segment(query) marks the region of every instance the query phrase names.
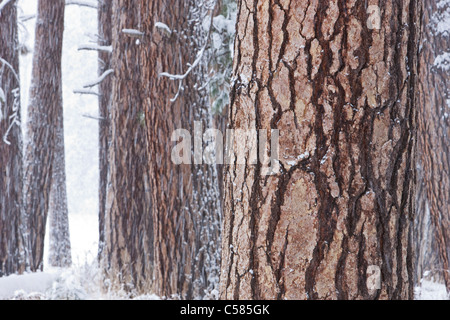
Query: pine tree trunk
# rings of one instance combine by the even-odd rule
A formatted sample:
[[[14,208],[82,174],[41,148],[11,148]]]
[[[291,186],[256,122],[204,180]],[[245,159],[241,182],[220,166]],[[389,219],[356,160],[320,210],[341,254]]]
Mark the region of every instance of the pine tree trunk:
[[[279,130],[279,173],[265,176],[267,165],[262,160],[269,156],[270,148],[258,150],[258,165],[249,164],[249,153],[237,152],[243,147],[242,140],[232,145],[229,165],[225,171],[225,194],[221,281],[221,299],[413,299],[413,275],[412,222],[414,218],[416,99],[416,81],[420,1],[384,1],[380,8],[372,6],[377,1],[253,1],[243,0],[239,2],[234,68],[235,79],[228,122],[232,129],[252,129]],[[381,285],[369,285],[379,267]]]
[[[23,237],[25,231],[21,224],[22,210],[23,181],[22,172],[22,136],[20,122],[20,84],[18,75],[19,71],[19,50],[17,20],[17,8],[15,3],[11,2],[4,7],[0,13],[0,116],[0,165],[1,169],[0,178],[0,277],[14,273],[26,271],[26,259],[24,255],[26,242]]]
[[[99,116],[101,120],[99,122],[99,256],[101,256],[105,240],[105,228],[106,200],[108,180],[108,162],[109,146],[111,138],[110,123],[110,111],[112,91],[112,77],[107,77],[99,86]],[[99,1],[98,16],[99,46],[110,46],[112,43],[112,27],[111,23],[112,17],[112,1]],[[99,51],[99,76],[111,68],[111,54],[104,51]]]
[[[34,56],[33,55],[32,79],[29,102],[27,126],[27,136],[25,154],[25,209],[28,217],[31,247],[31,271],[43,269],[43,257],[45,230],[49,206],[54,162],[57,139],[57,120],[62,108],[62,94],[61,63],[64,23],[65,0],[52,1],[46,0],[39,0],[36,24]]]
[[[71,248],[69,228],[69,223],[67,199],[65,163],[64,127],[63,122],[63,111],[62,106],[56,110],[57,114],[54,123],[56,133],[55,140],[55,151],[53,163],[53,169],[51,186],[49,214],[50,218],[49,233],[49,265],[56,267],[68,267],[72,264],[71,253]]]
[[[115,0],[113,7],[113,51],[112,64],[115,71],[111,115],[112,138],[110,152],[109,182],[106,210],[105,259],[112,277],[118,277],[121,284],[131,284],[130,290],[153,292],[161,296],[176,296],[180,298],[202,297],[214,290],[218,279],[220,252],[219,238],[220,226],[220,205],[216,167],[204,165],[175,165],[171,160],[171,154],[174,143],[170,140],[174,129],[185,129],[193,133],[194,121],[200,121],[205,129],[210,127],[212,121],[209,114],[208,93],[203,86],[207,72],[206,63],[202,62],[181,83],[182,89],[174,103],[170,101],[178,92],[180,83],[161,76],[160,73],[183,74],[188,68],[187,64],[194,62],[206,39],[202,23],[215,5],[206,1],[147,1]],[[136,37],[125,33],[123,29],[137,29],[144,34]],[[163,30],[157,22],[166,24],[172,31]]]
[[[437,243],[428,245],[431,250],[423,253],[418,253],[419,265],[418,271],[430,271],[435,279],[443,279],[450,293],[450,270],[449,266],[450,248],[450,152],[449,144],[450,130],[450,92],[448,88],[448,81],[450,77],[450,71],[447,64],[439,64],[440,59],[448,53],[450,46],[450,37],[447,29],[440,30],[439,25],[450,12],[450,4],[438,6],[437,0],[424,0],[424,6],[422,40],[422,47],[420,55],[419,115],[418,128],[418,140],[419,168],[422,173],[422,182],[419,186],[419,192],[424,194],[417,208],[428,207],[429,213],[423,210],[418,210],[418,217],[430,216],[432,222],[428,233],[418,236],[421,243],[433,241]],[[424,276],[422,272],[418,277]]]

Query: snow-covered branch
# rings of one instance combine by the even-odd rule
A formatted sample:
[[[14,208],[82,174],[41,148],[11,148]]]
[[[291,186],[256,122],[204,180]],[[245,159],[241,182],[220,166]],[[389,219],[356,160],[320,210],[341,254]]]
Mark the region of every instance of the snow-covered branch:
[[[108,69],[110,70],[105,71],[100,77],[93,81],[84,85],[83,88],[90,88],[95,86],[99,84],[109,75],[115,72],[114,71],[113,69],[112,69]]]
[[[88,50],[103,51],[107,52],[112,53],[112,46],[101,46],[93,44],[84,44],[78,47],[79,52],[81,50]]]
[[[156,22],[155,25],[155,27],[159,29],[169,36],[172,34],[172,30],[165,24],[161,22]]]
[[[0,57],[0,62],[5,65],[11,70],[17,81],[18,82],[20,83],[20,80],[18,75],[12,66],[5,60],[1,58]]]
[[[74,92],[72,93],[76,94],[80,94],[93,95],[100,96],[100,94],[94,91],[92,91],[88,89],[76,89],[72,91]]]
[[[174,98],[170,99],[171,102],[175,102],[179,95],[183,87],[182,86],[181,82],[199,65],[202,60],[204,54],[208,45],[208,41],[206,41],[206,42],[202,49],[198,52],[196,60],[191,64],[188,64],[189,67],[187,71],[183,74],[172,74],[165,72],[160,73],[159,75],[163,77],[167,77],[171,80],[179,80],[180,82],[179,87],[177,93]],[[158,21],[155,25],[156,27],[165,29],[167,27],[168,30],[171,31],[169,27],[164,24]],[[213,10],[211,10],[210,20],[210,24],[212,24],[213,18]],[[206,38],[207,39],[209,39],[211,32],[211,28],[209,28],[208,34]]]
[[[181,75],[177,75],[171,74],[166,72],[160,73],[160,76],[168,77],[169,79],[174,80],[184,80],[201,61],[201,60],[206,49],[207,45],[205,45],[199,52],[195,61],[194,62],[185,73]]]
[[[0,15],[2,10],[9,2],[13,1],[11,0],[3,0],[0,4]]]
[[[123,33],[131,37],[140,37],[144,35],[144,33],[138,30],[134,29],[122,29],[122,33]]]
[[[3,137],[4,144],[11,145],[11,143],[8,139],[9,134],[13,127],[16,126],[20,127],[21,126],[19,114],[20,110],[20,88],[17,88],[13,90],[12,91],[14,98],[14,100],[12,108],[13,113],[12,114],[9,118],[10,124]]]
[[[66,5],[75,5],[82,6],[90,8],[97,9],[98,7],[97,3],[91,1],[75,0],[67,0],[66,3]]]

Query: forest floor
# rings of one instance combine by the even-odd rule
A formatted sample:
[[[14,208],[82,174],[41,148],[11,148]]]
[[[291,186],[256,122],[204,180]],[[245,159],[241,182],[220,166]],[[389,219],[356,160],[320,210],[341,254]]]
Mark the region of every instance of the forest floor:
[[[98,223],[96,215],[81,215],[70,216],[70,228],[72,247],[72,257],[73,263],[72,267],[64,269],[45,267],[43,272],[9,276],[0,279],[0,300],[126,300],[130,299],[139,300],[160,300],[158,296],[150,294],[133,297],[125,291],[108,289],[108,282],[100,271],[97,260],[98,236]],[[444,300],[449,299],[444,285],[428,281],[423,281],[421,286],[415,289],[415,300]],[[47,261],[48,253],[44,252],[44,261]]]
[[[0,300],[126,300],[130,299],[137,300],[160,300],[158,296],[151,294],[137,296],[132,298],[129,294],[124,291],[109,291],[96,263],[91,264],[77,265],[67,269],[51,269],[44,272],[21,275],[13,275],[8,277],[0,278]],[[415,300],[449,300],[444,285],[428,281],[423,281],[421,286],[415,288]]]

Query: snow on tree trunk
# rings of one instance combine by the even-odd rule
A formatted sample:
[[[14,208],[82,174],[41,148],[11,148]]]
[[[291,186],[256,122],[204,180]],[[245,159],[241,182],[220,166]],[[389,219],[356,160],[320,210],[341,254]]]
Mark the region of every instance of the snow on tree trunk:
[[[19,50],[17,20],[17,10],[16,3],[12,2],[3,7],[0,13],[0,162],[1,166],[0,183],[0,277],[14,273],[26,271],[26,241],[23,237],[26,231],[22,223],[23,212],[22,207],[23,184],[22,169],[22,136],[20,122],[20,85],[18,76],[19,70]]]
[[[115,71],[111,112],[111,127],[112,135],[110,148],[109,183],[106,203],[104,263],[112,277],[129,290],[152,291],[160,296],[177,296],[181,298],[205,297],[217,287],[220,258],[220,207],[216,166],[203,165],[175,165],[171,160],[172,147],[176,144],[170,140],[174,129],[185,129],[193,134],[194,121],[200,121],[205,129],[210,128],[212,122],[205,83],[207,72],[206,56],[199,60],[197,55],[204,46],[207,36],[204,27],[212,18],[207,16],[212,12],[214,1],[174,1],[164,0],[148,1],[114,0],[113,5],[113,43],[112,66]],[[181,83],[162,76],[161,73],[184,74],[195,61],[199,62]]]
[[[105,228],[106,200],[108,179],[109,145],[111,139],[110,122],[110,112],[112,89],[112,77],[107,77],[99,85],[99,116],[101,119],[99,122],[99,253],[101,254],[105,239]],[[112,27],[111,23],[112,15],[112,1],[99,1],[98,16],[99,46],[111,46],[112,42]],[[111,53],[103,51],[99,51],[99,77],[106,71],[111,69]]]
[[[244,147],[241,140],[231,148],[231,163],[225,170],[225,194],[221,281],[221,299],[413,299],[413,273],[412,222],[414,215],[414,187],[417,52],[420,6],[413,0],[385,1],[381,7],[374,6],[378,1],[287,1],[241,0],[239,4],[234,61],[234,83],[229,114],[229,126],[233,129],[267,129],[279,129],[279,173],[267,176],[261,160],[269,156],[271,148],[257,152],[258,164],[239,164],[249,159],[249,153],[237,152]]]
[[[55,141],[55,146],[51,187],[49,214],[50,219],[49,232],[49,265],[56,267],[68,267],[72,264],[71,253],[71,247],[69,229],[69,223],[67,199],[65,163],[64,127],[63,122],[63,107],[56,109],[56,115],[53,123],[56,132]]]
[[[25,180],[24,185],[26,214],[28,218],[29,237],[31,245],[31,271],[43,269],[43,257],[45,230],[49,206],[58,129],[57,130],[58,116],[62,114],[62,95],[61,62],[63,38],[65,0],[59,0],[53,1],[41,0],[38,3],[38,12],[36,20],[35,43],[33,58],[32,75],[28,110],[27,131],[25,154]]]
[[[450,248],[450,150],[449,146],[450,128],[450,92],[448,88],[448,82],[450,78],[450,59],[449,55],[450,45],[450,2],[445,0],[424,0],[422,39],[420,57],[420,67],[418,139],[418,169],[421,174],[421,182],[418,186],[419,190],[418,194],[423,195],[418,199],[417,228],[422,228],[422,232],[416,233],[418,268],[417,266],[418,280],[422,278],[425,271],[436,280],[444,280],[448,291],[450,292],[450,270],[449,266]],[[430,249],[425,251],[424,247]]]

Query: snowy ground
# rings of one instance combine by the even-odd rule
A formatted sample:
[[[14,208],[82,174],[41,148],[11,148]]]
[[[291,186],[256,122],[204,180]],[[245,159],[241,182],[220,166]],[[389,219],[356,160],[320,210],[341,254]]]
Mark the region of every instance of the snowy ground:
[[[421,286],[415,288],[415,299],[418,300],[450,300],[450,298],[446,291],[445,286],[445,285],[428,281],[422,281]]]

